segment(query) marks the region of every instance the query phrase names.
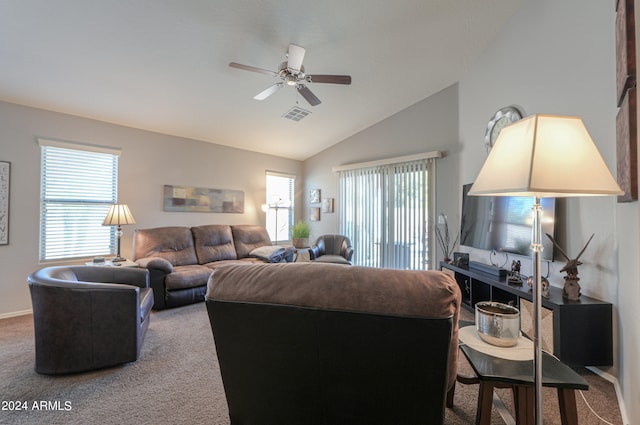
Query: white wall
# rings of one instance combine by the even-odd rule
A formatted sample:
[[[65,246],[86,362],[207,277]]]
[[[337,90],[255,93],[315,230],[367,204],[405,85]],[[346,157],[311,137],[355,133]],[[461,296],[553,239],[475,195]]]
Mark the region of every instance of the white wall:
[[[322,196],[335,198],[335,214],[321,214],[321,221],[310,223],[312,232],[311,240],[322,234],[338,232],[339,228],[337,211],[341,208],[337,201],[338,191],[338,183],[337,174],[331,171],[335,166],[362,162],[439,150],[445,154],[444,158],[437,160],[437,211],[448,215],[452,223],[459,222],[459,207],[456,201],[458,194],[458,154],[459,150],[458,131],[458,85],[453,85],[360,132],[304,161],[305,191],[318,188],[322,189]],[[310,205],[305,195],[307,211]]]
[[[512,104],[522,106],[527,114],[545,113],[581,116],[614,175],[616,171],[615,92],[615,13],[613,1],[591,0],[527,0],[512,19],[498,34],[497,38],[459,83],[461,154],[460,178],[464,183],[473,181],[486,157],[482,141],[488,119],[501,107]],[[579,269],[583,294],[614,303],[614,367],[605,370],[620,380],[632,423],[637,423],[640,417],[637,386],[640,379],[637,363],[640,322],[637,314],[638,296],[638,203],[618,204],[615,198],[582,198],[567,200],[561,219],[565,224],[562,237],[569,255],[576,255],[593,232],[595,237],[581,259],[584,264]],[[557,261],[551,264],[551,284],[562,286],[562,275],[559,271],[566,261]],[[530,274],[531,266],[529,261],[523,264],[523,273]]]
[[[137,225],[123,226],[122,255],[131,259],[133,229],[172,225],[187,226],[206,224],[264,224],[265,218],[260,206],[265,202],[265,170],[280,171],[300,176],[296,184],[302,186],[302,163],[297,161],[129,128],[77,117],[0,102],[0,161],[11,161],[10,216],[10,244],[0,247],[0,292],[0,317],[32,309],[25,276],[42,266],[38,261],[39,227],[40,150],[36,143],[36,137],[41,137],[97,144],[123,148],[119,163],[119,202],[129,204]],[[163,211],[163,188],[165,184],[241,190],[245,193],[245,212],[241,214],[199,213],[171,213]],[[296,198],[296,203],[300,206],[301,200]]]

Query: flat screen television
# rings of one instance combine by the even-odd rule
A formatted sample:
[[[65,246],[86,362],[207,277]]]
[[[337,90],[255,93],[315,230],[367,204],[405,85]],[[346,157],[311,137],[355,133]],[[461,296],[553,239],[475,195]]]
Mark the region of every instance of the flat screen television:
[[[533,197],[491,196],[468,196],[472,184],[463,185],[462,214],[460,229],[460,244],[468,247],[525,256],[531,256],[530,246],[531,242],[532,212]],[[556,198],[541,198],[541,204],[543,209],[542,230],[542,241],[544,249],[541,256],[543,260],[553,261],[553,244],[545,234],[549,234],[555,238],[556,207]]]

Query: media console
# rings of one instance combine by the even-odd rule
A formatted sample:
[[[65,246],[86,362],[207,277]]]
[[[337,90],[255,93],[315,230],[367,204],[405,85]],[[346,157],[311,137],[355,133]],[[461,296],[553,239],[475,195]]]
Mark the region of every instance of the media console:
[[[550,286],[550,297],[542,299],[542,332],[541,341],[543,349],[557,357],[566,364],[573,367],[592,366],[609,366],[613,364],[612,304],[585,296],[575,301],[563,299],[561,288]],[[525,283],[521,285],[509,285],[505,277],[500,277],[471,268],[461,268],[441,261],[441,270],[450,274],[455,278],[462,292],[462,305],[471,311],[475,311],[475,303],[482,301],[493,301],[510,304],[520,309],[522,333],[532,337],[533,302],[531,288]]]

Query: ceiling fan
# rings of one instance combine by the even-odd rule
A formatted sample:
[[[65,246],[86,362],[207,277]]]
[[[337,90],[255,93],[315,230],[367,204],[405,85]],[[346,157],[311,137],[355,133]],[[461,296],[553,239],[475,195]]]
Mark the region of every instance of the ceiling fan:
[[[342,84],[347,85],[351,84],[351,76],[347,75],[318,75],[320,74],[309,75],[305,73],[305,69],[302,63],[306,52],[305,48],[294,44],[290,44],[287,55],[287,60],[281,64],[277,72],[241,64],[234,62],[229,63],[230,67],[256,72],[280,78],[281,81],[269,87],[254,97],[257,100],[263,100],[270,96],[285,85],[294,86],[300,94],[310,105],[315,106],[321,103],[321,102],[304,83],[323,83]]]

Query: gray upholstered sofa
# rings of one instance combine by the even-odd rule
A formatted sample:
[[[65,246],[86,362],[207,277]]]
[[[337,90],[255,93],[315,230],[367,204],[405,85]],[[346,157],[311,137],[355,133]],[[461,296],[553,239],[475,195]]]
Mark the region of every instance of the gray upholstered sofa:
[[[233,265],[216,268],[209,279],[206,302],[232,424],[313,424],[437,424],[443,422],[446,394],[456,380],[458,344],[458,319],[461,301],[460,289],[452,277],[438,271],[395,270],[312,262],[312,263]]]
[[[246,264],[254,262],[275,262],[291,259],[294,250],[282,247],[273,247],[268,233],[262,225],[205,225],[194,227],[163,227],[148,229],[137,229],[134,234],[133,251],[133,260],[141,267],[148,269],[150,273],[150,285],[154,293],[155,302],[153,308],[156,310],[203,301],[208,279],[213,269],[224,264],[235,263]]]

